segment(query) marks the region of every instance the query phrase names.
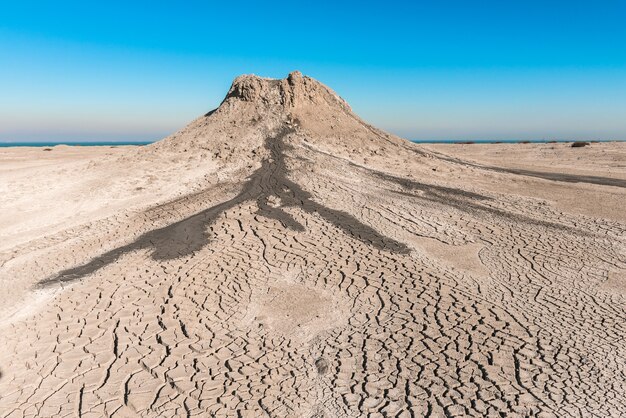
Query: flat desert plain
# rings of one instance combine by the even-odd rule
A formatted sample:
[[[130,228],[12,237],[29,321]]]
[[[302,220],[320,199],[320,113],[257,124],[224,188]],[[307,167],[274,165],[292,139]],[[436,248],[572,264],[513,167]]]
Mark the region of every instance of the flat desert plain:
[[[0,417],[204,417],[443,417],[458,416],[617,417],[626,415],[626,143],[595,143],[578,149],[566,144],[417,145],[381,131],[358,118],[337,94],[313,79],[294,72],[281,81],[245,75],[236,79],[221,105],[171,136],[146,147],[101,147],[5,148],[0,150]]]

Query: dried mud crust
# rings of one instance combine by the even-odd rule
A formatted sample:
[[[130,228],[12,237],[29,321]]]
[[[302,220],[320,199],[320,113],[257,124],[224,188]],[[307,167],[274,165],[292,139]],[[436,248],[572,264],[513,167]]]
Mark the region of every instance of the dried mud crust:
[[[365,169],[313,150],[286,146],[283,138],[294,133],[286,129],[266,141],[272,157],[245,183],[237,197],[164,228],[142,235],[136,242],[95,258],[92,262],[65,271],[42,285],[75,280],[51,305],[32,318],[3,330],[14,337],[4,341],[0,409],[3,416],[127,416],[259,415],[282,416],[428,416],[478,416],[508,414],[553,416],[614,415],[624,413],[624,294],[602,290],[609,271],[623,271],[624,261],[614,241],[598,234],[596,225],[545,211],[540,214],[473,192],[417,183]],[[489,271],[488,279],[444,268],[407,239],[408,235],[433,238],[450,245],[450,251],[469,241],[483,243],[479,259]],[[332,177],[309,170],[316,165],[332,166],[345,175]],[[490,207],[494,210],[476,210],[477,205]]]
[[[412,178],[315,148],[307,130],[286,123],[265,131],[263,161],[227,198],[210,188],[147,211],[145,224],[159,223],[130,242],[98,254],[93,239],[68,243],[73,250],[57,254],[59,270],[37,286],[40,292],[59,292],[49,302],[22,319],[0,328],[0,417],[114,416],[327,417],[517,416],[562,417],[626,415],[626,293],[622,284],[626,265],[624,223],[562,213],[532,199],[470,188],[462,179],[445,184]],[[75,255],[88,250],[94,259],[74,265]],[[100,224],[102,245],[113,233]],[[234,95],[254,100],[255,94],[244,89]]]
[[[486,165],[468,161],[453,157],[448,156],[442,153],[437,153],[437,157],[443,160],[469,167],[477,168],[484,170],[537,178],[558,182],[575,183],[588,183],[590,184],[626,188],[626,180],[617,178],[598,176],[571,174],[532,170],[517,168],[510,168]]]

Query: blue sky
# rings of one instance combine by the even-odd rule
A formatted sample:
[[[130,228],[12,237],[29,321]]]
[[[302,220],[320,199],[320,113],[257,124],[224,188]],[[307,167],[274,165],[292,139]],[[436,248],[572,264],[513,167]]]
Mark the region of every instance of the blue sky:
[[[363,118],[380,127],[410,139],[626,139],[626,1],[575,1],[487,1],[375,2],[363,1],[325,2],[175,2],[167,1],[104,2],[0,1],[0,141],[113,140],[157,140],[218,105],[234,77],[245,72],[279,78],[296,69],[321,80],[342,95]]]

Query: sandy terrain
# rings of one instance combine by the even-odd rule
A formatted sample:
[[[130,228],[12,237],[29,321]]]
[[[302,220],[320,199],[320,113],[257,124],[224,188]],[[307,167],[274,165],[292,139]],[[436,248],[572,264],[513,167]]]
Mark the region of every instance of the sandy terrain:
[[[497,144],[497,146],[481,144],[464,145],[450,144],[430,144],[421,146],[443,158],[460,159],[469,168],[479,167],[495,173],[524,174],[516,177],[494,175],[473,177],[472,182],[479,182],[481,186],[496,190],[512,192],[530,197],[538,197],[546,200],[556,207],[565,211],[618,220],[626,222],[626,213],[623,209],[623,195],[618,192],[626,179],[626,147],[624,143],[616,142],[607,143],[593,143],[583,148],[572,148],[571,143],[519,144]],[[614,184],[618,189],[593,186]],[[532,179],[556,179],[560,181],[541,181]]]
[[[626,144],[598,144],[573,150],[564,144],[526,145],[416,145],[380,131],[359,119],[334,91],[295,72],[282,81],[245,76],[236,79],[222,105],[161,142],[146,147],[25,149],[0,149],[0,233],[0,284],[3,304],[0,331],[0,416],[122,416],[356,417],[361,416],[530,416],[549,417],[622,416],[626,414],[626,179]]]

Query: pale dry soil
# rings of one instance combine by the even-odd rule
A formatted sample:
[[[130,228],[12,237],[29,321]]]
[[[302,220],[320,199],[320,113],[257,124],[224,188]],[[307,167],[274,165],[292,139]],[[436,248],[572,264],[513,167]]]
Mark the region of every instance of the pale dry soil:
[[[478,185],[532,197],[539,197],[565,211],[618,220],[626,222],[626,212],[623,208],[623,196],[614,189],[596,186],[607,181],[617,184],[623,184],[626,179],[626,147],[620,142],[593,143],[583,148],[572,148],[570,143],[518,144],[433,144],[423,145],[424,149],[431,151],[444,158],[461,159],[469,170],[466,174],[471,175],[477,166],[489,170],[494,175],[473,177],[471,181]],[[523,176],[502,176],[503,169],[513,173],[527,173]],[[560,178],[561,181],[534,181],[547,178]],[[586,178],[592,182],[579,181]]]
[[[407,145],[407,152],[416,158],[399,161],[381,155],[355,161],[303,141],[294,142],[292,127],[267,134],[264,159],[231,184],[223,180],[231,175],[209,160],[168,159],[129,164],[123,156],[137,152],[127,148],[2,149],[0,153],[2,259],[0,285],[4,297],[0,331],[0,417],[260,416],[329,417],[496,416],[584,417],[626,415],[626,279],[625,186],[554,180],[492,170],[497,167],[626,180],[625,144],[600,144],[573,150],[561,145],[486,145],[475,146]]]

